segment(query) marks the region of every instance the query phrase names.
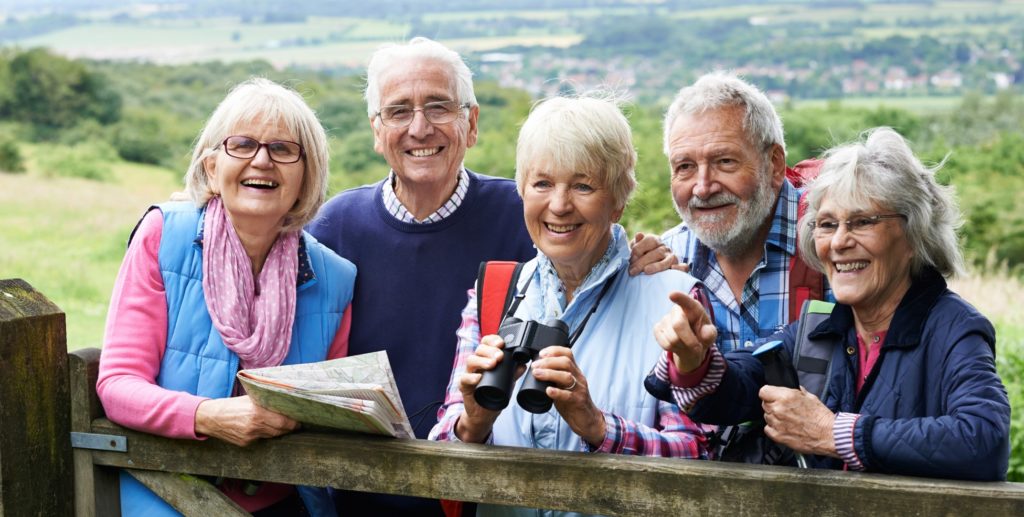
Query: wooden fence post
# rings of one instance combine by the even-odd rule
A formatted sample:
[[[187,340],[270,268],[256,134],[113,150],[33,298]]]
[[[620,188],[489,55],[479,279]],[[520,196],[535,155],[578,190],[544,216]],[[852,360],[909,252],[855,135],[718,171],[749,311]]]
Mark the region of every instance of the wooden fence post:
[[[0,516],[65,516],[73,513],[69,401],[65,317],[59,308],[23,280],[0,280]]]
[[[120,507],[118,469],[94,465],[92,459],[92,451],[88,449],[75,449],[73,453],[74,463],[74,494],[76,517],[95,517],[121,514]],[[69,353],[69,379],[72,432],[90,433],[93,420],[104,416],[102,407],[97,397],[96,390],[100,352],[99,348],[83,348]]]

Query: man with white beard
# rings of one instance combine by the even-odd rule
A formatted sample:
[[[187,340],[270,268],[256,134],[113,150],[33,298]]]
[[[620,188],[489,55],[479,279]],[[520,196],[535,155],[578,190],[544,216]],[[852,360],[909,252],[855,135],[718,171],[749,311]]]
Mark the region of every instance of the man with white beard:
[[[798,315],[802,301],[810,297],[821,298],[825,290],[818,276],[818,289],[794,286],[790,271],[800,260],[796,259],[799,192],[786,177],[786,156],[782,122],[768,98],[755,87],[729,73],[717,72],[702,76],[694,84],[679,90],[664,120],[664,149],[670,163],[672,198],[683,222],[661,236],[681,262],[688,264],[690,273],[704,282],[711,297],[720,352],[751,346],[758,338],[773,334]]]

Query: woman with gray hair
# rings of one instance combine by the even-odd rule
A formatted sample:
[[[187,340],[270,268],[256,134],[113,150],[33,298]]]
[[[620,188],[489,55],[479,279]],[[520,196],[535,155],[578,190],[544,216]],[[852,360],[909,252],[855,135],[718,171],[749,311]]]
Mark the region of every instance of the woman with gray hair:
[[[198,138],[185,181],[189,201],[165,203],[151,207],[133,232],[112,296],[102,352],[97,391],[109,419],[126,427],[171,438],[194,439],[216,438],[240,446],[297,429],[296,421],[255,405],[234,379],[238,369],[320,361],[344,356],[347,352],[354,267],[301,230],[324,201],[328,171],[326,134],[315,115],[296,92],[265,79],[253,79],[236,86],[214,111]],[[301,508],[300,493],[308,511],[316,516],[334,510],[325,490],[224,479],[218,487],[243,508],[257,515],[294,515]],[[122,515],[179,515],[177,511],[126,473],[120,475]]]
[[[809,315],[768,339],[760,351],[740,350],[722,356],[714,345],[713,333],[700,307],[684,300],[655,327],[659,342],[672,356],[665,374],[651,384],[653,391],[690,409],[690,415],[699,422],[728,425],[750,420],[763,420],[768,438],[806,456],[814,467],[975,480],[1004,480],[1009,458],[1009,406],[1006,392],[995,370],[995,333],[990,321],[948,288],[945,280],[963,271],[963,259],[955,236],[960,218],[952,191],[936,183],[934,170],[922,165],[899,134],[886,127],[866,132],[863,141],[829,150],[820,175],[809,188],[807,214],[801,219],[799,239],[803,258],[827,276],[837,303],[818,325],[799,330]],[[820,373],[827,388],[823,401],[806,390],[766,385],[766,367],[755,357],[781,344],[791,357],[798,342],[803,346],[814,340],[828,344]]]
[[[538,103],[524,124],[518,137],[516,177],[528,231],[539,252],[536,258],[526,263],[515,289],[521,299],[506,314],[527,322],[544,322],[548,330],[561,326],[563,337],[538,353],[528,374],[512,363],[510,332],[481,336],[477,302],[485,295],[471,289],[459,331],[456,359],[446,399],[429,438],[444,441],[459,441],[571,451],[693,458],[706,457],[704,432],[673,404],[655,400],[641,388],[647,365],[663,354],[649,330],[670,305],[669,292],[680,289],[707,301],[695,278],[674,269],[640,277],[628,275],[630,251],[625,231],[617,223],[636,184],[634,170],[636,160],[629,125],[614,101],[595,97],[559,98]],[[504,368],[510,374],[501,398],[482,387],[482,379]],[[483,505],[477,509],[480,515],[535,514],[522,509]],[[525,386],[535,381],[548,383],[524,400]],[[510,399],[520,401],[502,411]]]

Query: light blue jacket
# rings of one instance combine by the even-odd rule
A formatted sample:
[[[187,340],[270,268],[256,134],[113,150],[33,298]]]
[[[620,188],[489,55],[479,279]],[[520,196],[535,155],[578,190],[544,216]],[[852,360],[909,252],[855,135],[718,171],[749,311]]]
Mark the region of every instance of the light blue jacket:
[[[163,213],[163,225],[158,260],[166,295],[168,311],[167,345],[156,381],[161,387],[210,398],[231,397],[240,358],[225,346],[209,315],[202,286],[202,235],[204,210],[197,210],[192,203],[163,203],[157,207]],[[318,243],[312,236],[303,232],[305,258],[300,245],[300,275],[297,279],[296,314],[293,326],[291,346],[283,364],[324,361],[351,299],[356,271],[355,266]],[[179,516],[178,512],[128,474],[123,472],[120,477],[122,516]],[[303,277],[302,272],[312,270],[312,277]]]
[[[560,318],[568,324],[570,333],[574,332],[594,304],[606,282],[613,282],[572,349],[575,360],[586,379],[592,400],[599,409],[631,421],[654,427],[658,417],[658,401],[645,390],[644,380],[651,367],[664,352],[654,339],[653,326],[673,307],[668,295],[673,291],[689,292],[698,281],[686,273],[672,270],[652,275],[628,276],[629,252],[628,240],[622,228],[615,224],[611,245],[563,311],[559,302],[559,283],[549,260],[542,254],[526,264],[519,282],[520,291],[529,276],[535,277],[515,315],[519,318],[543,321],[550,318]],[[500,414],[492,429],[493,444],[570,451],[588,451],[587,443],[573,432],[554,407],[546,413],[538,415],[527,412],[516,404],[514,392],[511,404]],[[478,515],[576,515],[570,513],[482,504],[478,508]],[[515,388],[516,394],[522,382],[521,378]]]

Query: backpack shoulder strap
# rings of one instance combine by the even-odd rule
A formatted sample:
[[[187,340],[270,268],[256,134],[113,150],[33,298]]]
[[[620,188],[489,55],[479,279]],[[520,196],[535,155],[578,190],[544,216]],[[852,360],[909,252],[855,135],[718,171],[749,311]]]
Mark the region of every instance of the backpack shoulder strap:
[[[480,264],[476,286],[478,305],[478,320],[480,327],[480,336],[496,333],[504,317],[504,313],[511,303],[515,292],[515,286],[524,264],[513,261],[487,261]]]
[[[823,300],[825,292],[825,279],[823,274],[811,268],[801,259],[798,245],[796,251],[791,259],[789,270],[789,322],[796,321],[804,304],[811,300]],[[798,222],[806,212],[806,191],[800,195],[798,206]]]
[[[809,300],[803,304],[797,330],[797,339],[793,354],[793,359],[800,383],[807,391],[817,396],[820,400],[824,401],[827,394],[828,382],[831,373],[833,352],[839,341],[832,337],[827,337],[811,339],[809,335],[820,324],[829,318],[835,304],[818,300]]]

